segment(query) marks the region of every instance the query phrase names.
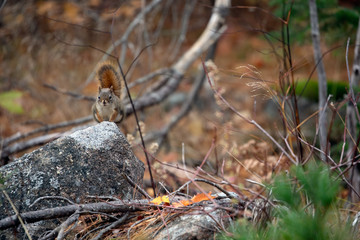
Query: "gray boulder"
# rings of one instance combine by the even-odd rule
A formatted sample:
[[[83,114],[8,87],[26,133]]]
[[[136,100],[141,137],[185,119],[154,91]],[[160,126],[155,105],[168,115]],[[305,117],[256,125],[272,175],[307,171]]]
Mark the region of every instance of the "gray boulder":
[[[144,164],[135,157],[127,140],[114,123],[103,122],[54,141],[0,168],[0,175],[5,181],[5,189],[11,199],[20,213],[52,207],[67,205],[66,201],[55,199],[45,199],[30,207],[33,202],[40,197],[49,196],[61,196],[67,198],[76,203],[83,203],[89,201],[88,195],[97,196],[115,196],[121,199],[131,199],[138,195],[133,187],[124,179],[123,174],[127,174],[133,181],[141,185],[144,172]],[[1,192],[0,197],[0,219],[15,214],[5,196]],[[29,230],[36,239],[40,233],[52,227],[42,223],[41,230],[33,224],[28,224]],[[0,239],[13,239],[14,234],[13,230],[0,232]],[[24,237],[21,225],[16,229],[19,233],[16,237],[20,239]]]
[[[178,239],[187,240],[196,240],[215,239],[217,233],[218,233],[222,230],[219,224],[225,227],[229,226],[231,217],[229,215],[226,210],[218,209],[216,207],[210,204],[202,210],[190,212],[187,214],[181,215],[175,219],[160,231],[155,235],[157,236],[151,238],[155,240],[174,240]]]

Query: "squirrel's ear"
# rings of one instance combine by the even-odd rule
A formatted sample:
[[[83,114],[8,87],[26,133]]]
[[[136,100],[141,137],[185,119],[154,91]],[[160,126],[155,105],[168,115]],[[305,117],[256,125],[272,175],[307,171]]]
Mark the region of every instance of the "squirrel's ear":
[[[98,88],[99,94],[101,91],[101,86],[99,86],[99,90]]]
[[[113,92],[114,92],[113,85],[110,86],[110,91]]]

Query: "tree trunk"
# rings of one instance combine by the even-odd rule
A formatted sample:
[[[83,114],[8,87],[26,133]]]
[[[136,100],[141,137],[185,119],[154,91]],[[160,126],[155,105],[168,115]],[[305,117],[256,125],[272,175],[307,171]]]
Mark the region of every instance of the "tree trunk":
[[[326,159],[325,150],[326,152],[327,138],[327,121],[326,112],[327,90],[327,86],[326,75],[324,67],[322,60],[322,55],[320,45],[320,35],[318,21],[317,9],[316,0],[309,0],[309,4],[311,27],[311,32],[314,52],[315,64],[317,64],[318,81],[319,91],[319,133],[320,147],[324,154],[321,154],[321,157],[324,161]]]
[[[347,138],[348,146],[347,154],[348,158],[347,159],[349,163],[355,160],[354,157],[357,153],[356,138],[357,140],[356,127],[357,122],[356,119],[356,102],[354,94],[354,87],[358,86],[360,78],[360,17],[359,19],[354,54],[354,60],[352,68],[352,72],[349,85],[350,89],[349,99],[346,111],[346,124],[348,132]],[[359,163],[353,166],[350,172],[349,181],[352,185],[355,191],[360,192],[360,168]],[[352,191],[350,191],[349,198],[350,202],[357,202],[360,200],[358,196]]]

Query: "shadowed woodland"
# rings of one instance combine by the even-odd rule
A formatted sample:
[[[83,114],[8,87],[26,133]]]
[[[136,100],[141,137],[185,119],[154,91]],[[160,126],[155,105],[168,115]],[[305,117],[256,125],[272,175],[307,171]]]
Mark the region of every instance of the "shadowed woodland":
[[[0,176],[1,202],[7,202],[12,206],[0,214],[0,230],[12,229],[14,236],[25,236],[30,239],[29,224],[48,219],[60,219],[55,227],[38,239],[171,239],[172,224],[197,223],[212,235],[181,235],[180,239],[359,239],[360,202],[360,115],[358,106],[360,70],[360,5],[356,0],[258,1],[203,0],[45,1],[26,1],[2,1],[0,8],[0,161],[2,168],[11,165],[19,158],[53,141],[96,125],[91,114],[91,106],[96,101],[98,89],[95,69],[104,61],[113,61],[125,85],[122,91],[126,117],[118,127],[125,136],[135,155],[145,166],[144,180],[139,184],[126,174],[119,176],[136,190],[134,199],[121,199],[115,192],[113,196],[88,196],[80,201],[62,196],[40,196],[31,206],[54,197],[64,202],[51,210],[19,211],[18,199],[12,199],[8,185],[12,180],[12,174]],[[208,226],[195,218],[197,214],[207,216],[214,224]],[[180,226],[191,231],[190,226]]]

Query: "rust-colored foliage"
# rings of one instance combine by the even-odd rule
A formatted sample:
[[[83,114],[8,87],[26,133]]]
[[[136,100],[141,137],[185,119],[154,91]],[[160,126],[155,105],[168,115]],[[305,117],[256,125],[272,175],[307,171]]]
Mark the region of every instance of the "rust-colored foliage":
[[[170,201],[168,195],[160,196],[152,200],[151,203],[158,205],[164,205],[176,207],[176,208],[181,207],[188,206],[198,202],[210,200],[216,198],[212,196],[211,197],[211,192],[207,193],[200,193],[196,195],[191,199],[189,199],[181,200],[177,202],[172,202],[170,205]]]

